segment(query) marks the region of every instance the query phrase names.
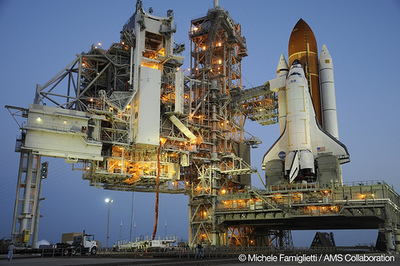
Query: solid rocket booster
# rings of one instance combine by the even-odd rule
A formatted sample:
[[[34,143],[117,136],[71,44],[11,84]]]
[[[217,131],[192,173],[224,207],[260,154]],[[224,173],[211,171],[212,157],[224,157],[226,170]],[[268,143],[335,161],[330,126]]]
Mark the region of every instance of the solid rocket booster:
[[[321,86],[322,101],[323,113],[323,117],[324,129],[334,137],[339,140],[338,126],[336,106],[336,101],[334,81],[333,66],[332,58],[325,44],[324,44],[321,50],[319,61],[319,75]]]
[[[317,44],[315,36],[313,32],[307,23],[301,18],[296,24],[291,33],[289,40],[288,50],[289,54],[289,66],[291,66],[295,59],[298,59],[304,67],[305,71],[306,78],[308,82],[309,87],[312,98],[315,111],[318,118],[318,122],[322,125],[322,117],[319,82],[318,59],[318,53]]]
[[[282,134],[285,128],[286,122],[286,95],[285,86],[283,86],[279,88],[278,93],[278,106],[279,118],[280,134]],[[281,79],[283,81],[281,82],[286,82],[286,78],[289,71],[289,68],[283,54],[281,54],[277,69],[277,79]]]

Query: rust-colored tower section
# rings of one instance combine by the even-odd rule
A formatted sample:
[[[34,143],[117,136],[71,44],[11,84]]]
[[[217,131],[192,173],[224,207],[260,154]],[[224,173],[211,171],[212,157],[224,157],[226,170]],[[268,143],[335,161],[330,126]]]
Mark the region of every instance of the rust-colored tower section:
[[[321,103],[320,96],[318,62],[318,52],[316,39],[313,32],[307,23],[302,19],[300,19],[295,26],[292,31],[289,41],[288,53],[289,55],[289,65],[290,67],[295,59],[300,60],[304,67],[305,73],[308,80],[314,106],[318,121],[322,126],[322,120]]]

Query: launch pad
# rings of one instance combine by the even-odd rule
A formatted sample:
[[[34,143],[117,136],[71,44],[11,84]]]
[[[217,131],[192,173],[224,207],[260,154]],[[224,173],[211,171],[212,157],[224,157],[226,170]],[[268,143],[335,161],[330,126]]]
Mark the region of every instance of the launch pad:
[[[42,157],[60,157],[73,164],[74,169],[82,171],[82,177],[95,187],[114,190],[180,194],[189,195],[189,245],[194,246],[198,243],[213,246],[260,246],[273,245],[280,248],[291,247],[290,230],[321,229],[379,229],[386,235],[387,249],[394,249],[392,238],[393,233],[398,244],[400,236],[400,196],[384,182],[342,184],[339,159],[332,155],[334,162],[323,165],[320,160],[315,172],[301,171],[310,177],[299,180],[297,174],[285,184],[285,169],[276,170],[275,166],[283,167],[282,159],[275,160],[273,167],[268,169],[266,186],[264,190],[252,189],[250,175],[257,170],[250,165],[250,148],[256,148],[260,140],[243,129],[247,118],[263,125],[286,122],[278,100],[284,89],[284,84],[277,88],[273,81],[248,89],[242,89],[241,62],[247,55],[246,40],[242,35],[241,28],[218,3],[203,17],[192,20],[189,34],[190,42],[190,70],[182,71],[184,45],[174,44],[173,35],[175,31],[173,11],[168,9],[166,17],[158,17],[144,10],[141,1],[137,1],[135,13],[122,28],[120,42],[113,44],[108,50],[94,44],[89,51],[81,54],[44,85],[37,85],[34,103],[27,108],[6,106],[14,116],[19,116],[27,120],[19,125],[22,134],[17,140],[16,151],[21,153],[12,235],[18,237],[37,233],[39,212],[41,179],[45,177],[41,161]],[[318,147],[318,154],[329,155],[325,147]],[[271,169],[275,171],[274,180],[269,174]],[[313,164],[323,156],[311,159]],[[328,137],[339,138],[332,133]],[[280,82],[287,80],[282,75]],[[321,181],[320,176],[329,176]]]

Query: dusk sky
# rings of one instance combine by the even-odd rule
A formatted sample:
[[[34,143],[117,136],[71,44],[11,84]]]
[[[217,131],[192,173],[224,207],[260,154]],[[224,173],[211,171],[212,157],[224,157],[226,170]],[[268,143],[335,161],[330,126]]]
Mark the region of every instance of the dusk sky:
[[[383,180],[400,193],[400,174],[398,170],[400,162],[400,76],[399,72],[400,64],[400,0],[316,0],[308,1],[220,0],[219,4],[226,9],[234,20],[242,25],[242,34],[246,37],[249,56],[243,59],[242,66],[243,82],[246,88],[257,86],[276,76],[276,68],[281,54],[288,58],[288,42],[291,31],[298,20],[302,17],[312,29],[317,40],[318,52],[325,43],[333,59],[340,141],[346,145],[350,154],[351,162],[342,166],[343,182],[374,180]],[[105,49],[119,40],[121,28],[134,12],[136,0],[111,1],[101,0],[58,0],[0,0],[0,89],[2,93],[0,100],[1,147],[0,158],[0,238],[10,236],[18,170],[19,154],[14,152],[15,140],[20,130],[4,105],[10,105],[28,108],[33,101],[36,84],[44,84],[72,61],[76,55],[89,50],[91,45],[100,42]],[[65,163],[63,159],[41,158],[50,162],[48,178],[43,182],[41,213],[44,217],[40,219],[39,240],[44,239],[54,243],[61,242],[61,233],[85,231],[94,235],[105,246],[107,223],[107,205],[104,198],[112,198],[109,247],[119,239],[129,239],[132,204],[132,192],[117,192],[90,187],[88,181],[82,180],[80,171],[72,171],[72,165]],[[191,19],[206,15],[207,11],[213,4],[213,0],[186,1],[182,0],[142,0],[145,10],[152,6],[155,15],[165,16],[168,9],[173,9],[178,32],[174,35],[175,43],[184,43],[186,47],[184,68],[188,68],[190,63],[190,46],[188,34]],[[188,240],[188,197],[183,195],[170,195],[162,194],[160,200],[158,235],[177,235],[179,239]],[[135,236],[149,235],[153,232],[155,193],[135,193]],[[279,125],[262,126],[248,120],[245,129],[262,140],[263,144],[252,150],[252,165],[258,168],[262,177],[261,162],[264,154],[279,136]],[[375,243],[378,230],[335,231],[336,244],[340,246],[362,243]],[[315,231],[301,232],[292,231],[295,246],[307,247],[311,244]],[[252,176],[252,186],[262,187],[257,175]]]

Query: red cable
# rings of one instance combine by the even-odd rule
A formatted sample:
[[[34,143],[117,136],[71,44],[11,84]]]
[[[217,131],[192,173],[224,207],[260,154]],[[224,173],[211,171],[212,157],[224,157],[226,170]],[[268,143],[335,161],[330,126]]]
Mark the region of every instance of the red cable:
[[[159,184],[160,166],[160,153],[162,144],[161,141],[160,142],[157,155],[157,166],[156,185],[156,194],[155,213],[155,220],[153,232],[152,239],[153,240],[155,239],[157,228],[158,218],[158,214],[159,196]]]

